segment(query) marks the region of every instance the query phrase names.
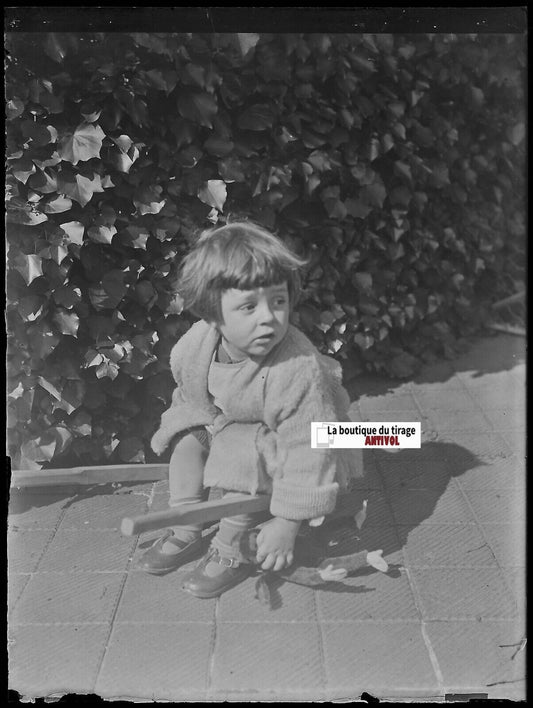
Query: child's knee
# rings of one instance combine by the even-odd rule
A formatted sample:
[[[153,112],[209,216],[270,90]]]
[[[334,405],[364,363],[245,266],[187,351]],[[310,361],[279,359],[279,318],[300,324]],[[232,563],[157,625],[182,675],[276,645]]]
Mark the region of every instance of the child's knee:
[[[178,465],[183,473],[191,467],[195,469],[199,466],[204,467],[208,454],[208,450],[193,433],[187,433],[178,438],[173,445],[173,449],[170,461],[170,467]]]

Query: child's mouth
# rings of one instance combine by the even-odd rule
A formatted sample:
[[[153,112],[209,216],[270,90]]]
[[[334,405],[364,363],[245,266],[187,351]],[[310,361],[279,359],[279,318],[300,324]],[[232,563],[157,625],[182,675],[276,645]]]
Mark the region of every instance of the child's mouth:
[[[269,333],[271,334],[262,335],[254,339],[254,343],[261,344],[266,344],[270,342],[274,337],[274,333]]]

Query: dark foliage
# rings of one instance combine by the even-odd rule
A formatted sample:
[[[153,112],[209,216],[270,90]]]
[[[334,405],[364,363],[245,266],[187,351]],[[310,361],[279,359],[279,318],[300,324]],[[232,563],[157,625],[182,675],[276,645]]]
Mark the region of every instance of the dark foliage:
[[[342,360],[348,377],[373,370],[408,378],[422,361],[453,354],[458,339],[478,329],[489,303],[510,293],[509,264],[524,242],[525,48],[520,35],[166,34],[11,34],[7,39],[8,287],[9,442],[15,468],[146,460],[149,439],[174,387],[167,363],[171,346],[190,327],[191,319],[174,307],[176,268],[196,229],[246,215],[279,233],[296,252],[309,258],[304,295],[294,319],[322,350]]]

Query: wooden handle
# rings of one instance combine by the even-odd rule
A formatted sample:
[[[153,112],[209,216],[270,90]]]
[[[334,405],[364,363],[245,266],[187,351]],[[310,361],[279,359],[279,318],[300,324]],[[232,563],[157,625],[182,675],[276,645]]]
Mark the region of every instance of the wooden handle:
[[[168,464],[132,464],[63,468],[36,470],[13,470],[11,474],[11,486],[19,488],[28,487],[43,487],[67,485],[73,485],[80,486],[92,484],[100,484],[114,482],[136,482],[160,480],[168,479]]]
[[[131,536],[153,530],[175,525],[193,523],[202,523],[217,520],[226,516],[232,516],[245,513],[250,513],[268,510],[270,505],[270,494],[236,498],[227,498],[191,504],[182,504],[168,509],[131,518],[124,518],[121,525],[121,532],[126,536]]]

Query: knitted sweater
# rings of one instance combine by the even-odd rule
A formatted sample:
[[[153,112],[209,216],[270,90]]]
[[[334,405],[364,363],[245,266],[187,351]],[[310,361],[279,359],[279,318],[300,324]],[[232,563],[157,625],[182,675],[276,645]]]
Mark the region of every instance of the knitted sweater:
[[[160,427],[152,439],[152,450],[161,455],[176,434],[195,426],[212,425],[213,437],[204,473],[204,484],[247,493],[267,492],[272,494],[270,510],[273,515],[293,519],[312,519],[333,511],[339,486],[346,487],[350,479],[363,476],[360,451],[311,448],[311,421],[348,421],[349,398],[342,386],[340,365],[329,357],[321,355],[305,335],[291,325],[283,340],[262,360],[249,359],[233,379],[234,393],[224,413],[214,406],[208,387],[208,373],[220,336],[216,328],[200,320],[179,340],[172,350],[170,360],[172,373],[177,384],[170,408],[162,414]]]

